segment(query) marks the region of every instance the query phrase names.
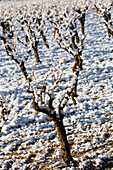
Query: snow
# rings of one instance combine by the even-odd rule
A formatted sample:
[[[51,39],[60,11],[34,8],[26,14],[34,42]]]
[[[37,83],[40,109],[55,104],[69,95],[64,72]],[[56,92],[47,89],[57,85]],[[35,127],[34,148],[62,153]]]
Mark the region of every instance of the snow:
[[[34,1],[30,2],[27,1],[23,2],[19,0],[15,6],[15,1],[7,2],[0,1],[0,15],[3,20],[11,16],[13,17],[15,35],[19,35],[22,40],[24,40],[24,35],[22,31],[19,34],[17,30],[20,26],[15,19],[18,9],[22,9],[22,14],[18,15],[18,19],[27,12],[29,13],[35,9],[36,14],[32,14],[31,17],[39,14],[42,9],[43,13],[42,17],[45,21],[45,25],[41,22],[40,28],[43,28],[47,41],[50,47],[49,49],[46,49],[40,35],[38,49],[41,63],[37,64],[33,53],[32,51],[26,61],[24,57],[25,65],[29,75],[32,77],[32,70],[34,71],[37,81],[42,85],[47,73],[49,75],[46,81],[47,91],[55,100],[53,104],[57,114],[58,114],[58,107],[63,97],[66,96],[67,91],[70,92],[70,86],[76,83],[76,80],[78,79],[77,91],[78,97],[76,98],[77,105],[74,105],[70,96],[68,101],[65,97],[60,106],[66,105],[63,111],[65,114],[64,123],[68,140],[72,146],[71,153],[76,160],[76,154],[81,154],[80,159],[79,169],[86,168],[92,161],[96,168],[101,168],[105,162],[105,160],[112,161],[113,155],[113,150],[111,146],[113,139],[113,76],[113,68],[112,64],[113,58],[113,39],[108,37],[107,30],[105,26],[104,21],[95,14],[96,11],[92,9],[92,4],[97,2],[95,1],[85,1],[81,0],[77,5],[78,7],[85,7],[85,3],[89,5],[86,16],[85,32],[89,31],[84,43],[84,48],[82,53],[83,65],[83,70],[80,72],[78,78],[75,74],[73,78],[72,68],[74,64],[74,60],[72,56],[58,46],[52,35],[53,27],[51,23],[46,20],[47,12],[51,8],[51,17],[55,15],[55,6],[52,9],[52,4],[58,6],[59,14],[63,15],[62,11],[70,11],[64,21],[64,24],[69,25],[69,19],[73,16],[72,7],[77,3],[74,1],[67,2],[67,0],[59,2],[59,4],[54,1],[52,3],[43,0],[43,3]],[[43,163],[48,163],[50,168],[58,167],[66,170],[64,163],[60,161],[61,156],[60,149],[60,143],[53,123],[46,114],[35,112],[32,105],[32,95],[27,93],[28,84],[21,72],[19,67],[6,53],[1,40],[0,41],[0,100],[4,100],[4,105],[10,112],[7,116],[7,121],[0,120],[0,168],[5,169],[7,166],[13,169],[18,169],[37,168],[43,168]],[[25,55],[26,56],[28,50],[32,48],[32,39],[27,47],[17,43],[17,49],[19,53],[19,56],[14,56],[21,61]],[[34,79],[31,84],[31,90],[35,90],[36,102],[39,101],[39,97],[40,89]],[[54,82],[51,70],[52,69],[56,79],[59,70],[59,76],[63,69],[63,73],[60,81],[57,86],[56,82]],[[65,35],[65,28],[59,29],[63,36],[69,34],[70,30],[67,30]],[[24,24],[25,31],[30,37],[30,33],[27,29],[27,24]],[[46,93],[45,99],[47,105],[49,98]],[[109,6],[110,1],[104,1],[103,3]],[[0,36],[3,36],[1,29],[0,25]],[[63,46],[67,45],[68,41],[65,41]],[[31,159],[31,153],[36,155]],[[113,9],[111,9],[112,13],[112,19],[113,17]],[[41,7],[35,5],[39,3]],[[0,104],[0,114],[2,109]],[[74,167],[66,169],[74,169]],[[35,24],[31,26],[34,28]],[[54,20],[56,18],[50,18]],[[38,38],[39,33],[37,35]],[[11,43],[10,46],[12,48]]]

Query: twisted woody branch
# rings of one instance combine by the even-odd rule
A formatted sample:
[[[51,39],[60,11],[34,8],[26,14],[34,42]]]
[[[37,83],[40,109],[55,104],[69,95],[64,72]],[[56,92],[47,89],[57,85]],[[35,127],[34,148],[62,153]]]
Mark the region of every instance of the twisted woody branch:
[[[61,30],[59,26],[58,28],[57,22],[55,23],[54,24],[54,38],[57,43],[58,44],[60,48],[64,50],[70,54],[74,57],[74,67],[73,65],[72,70],[73,74],[76,74],[78,78],[79,72],[81,70],[82,70],[82,65],[83,61],[81,57],[82,55],[83,47],[84,49],[83,43],[89,31],[88,30],[86,34],[84,34],[84,30],[85,28],[83,29],[85,22],[84,24],[85,20],[85,15],[84,15],[80,17],[84,17],[84,22],[83,22],[81,30],[83,35],[82,34],[82,38],[80,37],[79,36],[78,31],[76,27],[76,19],[75,17],[74,22],[70,21],[68,30],[70,30],[68,37],[62,34],[62,27],[64,26],[61,26]],[[74,104],[76,105],[76,102],[75,97],[77,97],[77,85],[73,88],[73,91],[71,92],[71,96]],[[65,31],[67,32],[67,27]],[[82,22],[80,19],[80,23]],[[79,79],[75,80],[78,81],[78,80]],[[81,11],[80,14],[82,13]],[[77,82],[75,83],[77,84]],[[85,11],[84,12],[85,14]],[[79,68],[79,71],[78,70]]]
[[[17,40],[14,35],[14,33],[11,26],[7,20],[7,22],[5,21],[0,24],[0,25],[2,28],[2,34],[0,36],[0,40],[2,40],[6,51],[7,55],[11,57],[11,59],[17,63],[20,68],[20,69],[23,74],[25,78],[26,80],[28,76],[28,74],[25,67],[24,61],[20,61],[17,59],[18,53],[16,47],[16,40]],[[27,59],[29,55],[29,52],[27,52]],[[12,36],[9,36],[11,31],[12,35],[11,33]],[[13,40],[14,43],[10,42]]]
[[[4,37],[6,36],[0,36],[0,39],[3,41],[7,55],[11,57],[11,59],[17,63],[20,68],[20,69],[26,80],[27,80],[28,76],[28,74],[25,67],[24,61],[20,61],[16,58],[15,57],[13,52],[14,46],[14,45],[7,40],[8,39]]]
[[[47,114],[49,116],[50,120],[54,122],[55,128],[58,135],[59,141],[60,139],[61,151],[61,156],[64,162],[66,167],[71,166],[72,164],[76,167],[78,165],[76,161],[74,161],[71,154],[70,147],[68,142],[66,133],[65,128],[63,124],[63,119],[65,115],[63,111],[64,108],[68,102],[71,95],[74,89],[77,84],[79,69],[75,72],[73,79],[75,80],[71,83],[73,84],[68,88],[67,92],[61,101],[58,107],[58,111],[59,113],[57,114],[55,109],[53,105],[53,101],[55,100],[54,91],[57,86],[57,84],[60,80],[62,73],[59,76],[59,78],[55,79],[55,75],[53,73],[53,77],[55,81],[53,86],[52,89],[49,94],[45,92],[45,93],[49,95],[50,98],[49,99],[48,104],[44,103],[40,103],[39,105],[39,101],[36,100],[36,96],[37,97],[34,91],[30,89],[30,78],[28,78],[28,88],[27,92],[30,93],[32,93],[33,103],[33,108],[38,112],[36,113],[41,112]],[[40,85],[37,81],[38,86],[40,86],[41,90],[45,85],[45,80],[46,80],[48,76],[48,74],[44,80],[43,85]],[[34,79],[36,80],[36,79],[33,72]]]
[[[107,29],[107,31],[109,38],[112,37],[113,37],[113,21],[111,20],[111,16],[110,9],[112,8],[112,4],[110,4],[109,8],[105,7],[106,6],[102,4],[98,6],[99,5],[94,4],[94,6],[96,10],[97,14],[98,12],[99,17],[103,18],[105,25]]]
[[[46,38],[44,34],[44,30],[43,32],[42,28],[39,29],[40,26],[41,28],[41,23],[40,23],[38,18],[37,20],[37,15],[35,19],[32,18],[34,17],[29,16],[29,23],[25,17],[23,21],[22,21],[19,19],[16,20],[21,24],[22,30],[25,34],[25,44],[18,36],[18,41],[22,43],[22,44],[26,46],[30,46],[31,49],[33,49],[34,55],[37,63],[41,62],[40,59],[38,49],[39,43],[39,39],[40,37],[41,36],[46,47],[47,48],[49,48],[49,46],[47,42]],[[40,36],[38,35],[39,32]],[[41,18],[40,21],[42,20]],[[33,24],[33,28],[32,26]]]

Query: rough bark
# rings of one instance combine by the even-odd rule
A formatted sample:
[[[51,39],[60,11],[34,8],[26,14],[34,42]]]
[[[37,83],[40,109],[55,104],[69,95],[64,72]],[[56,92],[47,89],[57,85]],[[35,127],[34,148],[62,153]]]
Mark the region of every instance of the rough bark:
[[[66,167],[70,166],[70,162],[74,162],[74,161],[71,155],[70,150],[69,144],[67,138],[65,129],[63,124],[63,120],[61,119],[57,119],[53,121],[55,122],[54,123],[56,131],[58,135],[59,141],[60,139],[61,151],[61,156],[64,162]]]
[[[83,12],[82,17],[79,18],[81,26],[81,31],[83,35],[85,33],[84,29],[85,31],[85,12],[84,14]]]
[[[21,71],[23,74],[26,80],[27,80],[28,76],[26,69],[24,65],[24,62],[22,60],[21,64],[19,64]]]
[[[33,49],[36,61],[38,64],[40,61],[39,56],[37,48],[37,46],[34,46],[32,47]]]
[[[44,43],[47,49],[48,47],[49,49],[49,45],[47,43],[46,38],[43,32],[43,30],[41,30],[40,33],[42,37]]]

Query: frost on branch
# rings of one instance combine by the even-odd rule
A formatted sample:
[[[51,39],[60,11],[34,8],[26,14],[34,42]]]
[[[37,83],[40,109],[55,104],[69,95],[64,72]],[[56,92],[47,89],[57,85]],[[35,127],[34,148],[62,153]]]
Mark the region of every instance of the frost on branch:
[[[10,110],[7,109],[7,105],[6,104],[5,99],[4,99],[2,94],[0,94],[0,104],[2,108],[1,111],[1,119],[2,117],[3,121],[7,121],[7,117],[6,116],[10,114]]]
[[[65,31],[67,32],[68,30],[69,34],[69,37],[66,37],[65,34],[60,33],[63,32],[62,27],[57,27],[57,23],[56,23],[55,34],[55,40],[58,44],[60,47],[60,48],[64,50],[70,54],[74,57],[74,62],[75,62],[73,67],[72,70],[73,74],[76,73],[77,73],[76,75],[78,76],[80,70],[82,70],[82,60],[81,55],[82,55],[83,45],[82,45],[82,47],[78,45],[80,45],[80,40],[82,44],[84,43],[83,42],[85,38],[84,37],[81,41],[80,37],[78,37],[78,32],[76,28],[76,17],[73,23],[72,21],[71,21],[68,26],[70,27],[67,30],[67,26]],[[77,95],[76,92],[77,86],[75,85],[74,89],[73,87],[73,92],[71,94],[72,99],[74,103],[75,105],[76,103],[74,97],[78,96]],[[79,68],[79,72],[78,70]]]
[[[58,113],[56,113],[56,110],[53,104],[54,100],[56,99],[56,95],[55,90],[58,86],[58,83],[59,85],[61,79],[62,73],[62,71],[60,75],[59,74],[57,71],[57,78],[56,78],[54,73],[52,69],[51,71],[54,82],[54,86],[53,84],[49,91],[47,93],[46,90],[46,85],[45,83],[47,79],[50,74],[47,74],[44,80],[42,85],[37,81],[35,76],[34,72],[32,72],[34,79],[35,80],[37,84],[40,89],[40,93],[36,92],[36,90],[31,90],[31,85],[30,87],[31,82],[30,81],[30,76],[28,79],[28,88],[27,92],[32,94],[33,102],[33,107],[37,112],[42,112],[46,114],[47,114],[51,121],[53,121],[60,141],[61,149],[61,155],[66,167],[70,166],[72,161],[74,163],[75,167],[77,166],[77,162],[74,161],[72,157],[70,151],[70,147],[67,138],[65,128],[63,124],[63,119],[65,115],[63,111],[64,108],[68,102],[71,95],[72,95],[73,91],[73,90],[77,84],[77,75],[78,73],[75,74],[74,80],[72,83],[72,84],[67,91],[66,95],[63,98],[60,103],[58,107]],[[45,98],[47,94],[49,96],[48,103],[46,103]],[[43,96],[42,94],[43,91]]]
[[[78,18],[80,22],[82,35],[83,34],[85,34],[85,22],[86,12],[88,8],[87,5],[84,9],[80,9],[79,7],[79,9],[75,9],[76,13],[77,11],[79,15]]]
[[[44,20],[42,18],[42,14],[41,12],[37,13],[39,12],[35,13],[34,13],[27,18],[26,16],[25,16],[22,21],[21,18],[18,17],[17,19],[18,23],[21,25],[22,30],[21,30],[24,34],[25,35],[25,39],[23,40],[22,41],[22,37],[18,37],[18,41],[19,41],[26,46],[27,46],[31,49],[29,50],[33,50],[36,60],[37,64],[38,62],[39,64],[40,60],[38,49],[39,44],[39,40],[42,36],[42,39],[46,47],[49,48],[49,46],[47,42],[44,30],[43,30],[45,26]]]
[[[2,28],[3,35],[0,35],[0,40],[2,40],[6,51],[7,55],[11,57],[11,59],[17,63],[20,68],[20,69],[23,74],[26,80],[28,76],[28,75],[26,70],[24,62],[25,62],[24,60],[20,61],[19,62],[19,58],[18,60],[20,54],[19,53],[17,50],[17,46],[15,38],[15,36],[9,37],[11,38],[6,37],[6,32],[7,30],[7,35],[8,34],[8,30],[10,30],[5,28],[1,25],[0,25]],[[27,53],[28,57],[27,55],[28,58],[30,54]],[[6,30],[5,32],[4,33],[4,29]],[[9,27],[11,27],[10,24]]]
[[[107,6],[106,6],[102,3],[99,4],[99,3],[95,4],[94,5],[94,6],[99,17],[103,19],[104,22],[107,29],[107,31],[109,38],[112,37],[113,37],[113,21],[110,19],[112,19],[111,16],[112,14],[110,10],[111,10],[112,4],[113,3],[109,4],[108,8]]]
[[[74,61],[75,61],[72,71],[75,72],[77,65],[82,71],[82,57],[81,59],[83,48],[84,48],[83,43],[88,33],[88,31],[85,35],[85,20],[86,12],[88,8],[88,7],[83,8],[85,9],[77,9],[73,8],[72,10],[73,12],[74,13],[70,14],[69,11],[65,10],[64,13],[58,9],[56,9],[56,14],[53,15],[52,18],[49,19],[50,23],[52,23],[52,24],[54,28],[54,38],[57,43],[58,44],[60,48],[64,50],[70,54],[74,57]],[[81,31],[78,26],[80,23],[81,27]],[[71,15],[71,18],[70,16]]]
[[[80,9],[72,8],[70,11],[72,11],[72,13],[68,11],[70,10],[69,9],[65,9],[60,11],[61,10],[56,8],[58,7],[55,7],[55,13],[49,18],[49,22],[53,25],[54,29],[53,35],[54,39],[57,43],[61,49],[65,50],[65,51],[73,56],[74,60],[74,64],[72,68],[73,76],[75,80],[75,82],[73,85],[71,95],[73,101],[76,106],[75,96],[76,98],[77,96],[77,88],[78,76],[81,69],[82,71],[82,62],[83,64],[82,56],[82,52],[84,47],[83,44],[88,32],[85,34],[85,22],[86,12],[88,8],[87,6],[83,8],[85,9],[78,8]],[[49,13],[51,14],[52,9]],[[80,26],[78,26],[79,24]],[[81,30],[80,28],[81,27]]]

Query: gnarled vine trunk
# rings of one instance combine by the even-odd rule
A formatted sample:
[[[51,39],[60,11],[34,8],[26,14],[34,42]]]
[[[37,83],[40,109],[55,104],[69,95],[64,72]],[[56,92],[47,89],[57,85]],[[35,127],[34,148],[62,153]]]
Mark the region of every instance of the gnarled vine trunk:
[[[77,162],[74,161],[71,154],[69,144],[68,142],[66,133],[65,128],[63,124],[63,116],[57,116],[55,110],[50,108],[47,106],[39,106],[38,103],[35,102],[35,96],[33,91],[28,90],[28,92],[32,93],[33,99],[33,108],[38,112],[36,113],[41,112],[42,112],[48,115],[51,121],[54,121],[55,128],[58,135],[59,141],[60,141],[61,151],[61,156],[64,162],[66,167],[72,166],[71,165],[72,162],[76,168],[77,164],[78,166]]]
[[[65,128],[63,124],[63,120],[61,119],[56,119],[55,121],[54,119],[54,123],[56,131],[58,135],[59,141],[60,139],[61,151],[61,156],[64,162],[66,167],[70,166],[70,162],[73,162],[74,164],[74,161],[70,152],[70,149],[66,134]]]

